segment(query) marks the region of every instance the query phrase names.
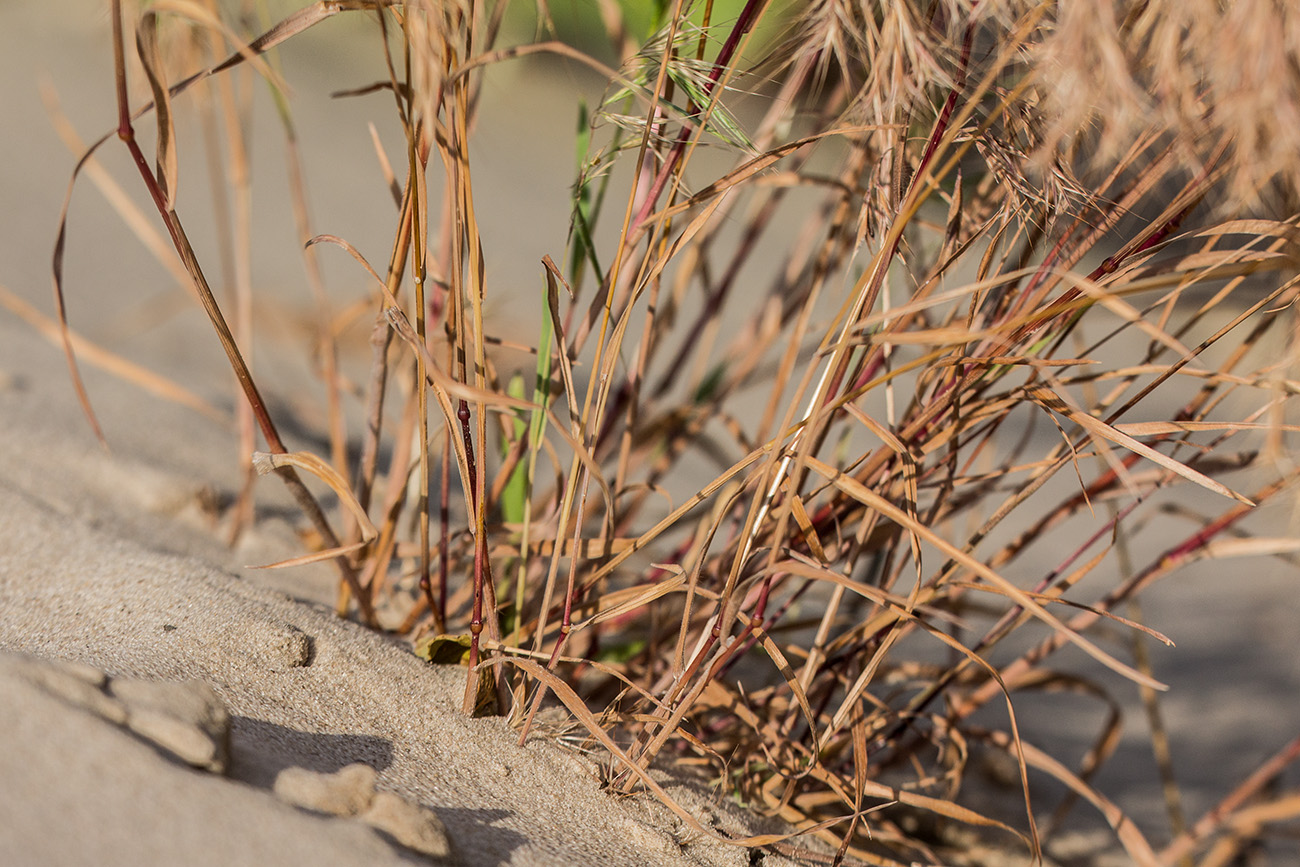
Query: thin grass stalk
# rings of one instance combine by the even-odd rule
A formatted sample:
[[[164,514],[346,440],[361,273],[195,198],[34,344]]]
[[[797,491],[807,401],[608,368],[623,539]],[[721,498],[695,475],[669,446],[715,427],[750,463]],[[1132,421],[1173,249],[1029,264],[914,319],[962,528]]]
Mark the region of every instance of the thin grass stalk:
[[[232,281],[236,338],[243,349],[245,359],[252,370],[253,322],[251,242],[252,196],[247,154],[241,131],[245,125],[240,119],[248,116],[251,106],[251,80],[245,67],[232,73],[236,80],[226,77],[217,80],[225,124],[229,182],[232,192],[233,283]],[[256,475],[250,463],[234,508],[230,539],[234,541],[242,527],[253,520],[253,491]],[[240,433],[239,454],[251,454],[255,449],[257,432],[254,418],[246,401],[240,401],[236,395]],[[242,84],[242,94],[236,94],[237,84]]]
[[[413,305],[417,339],[421,346],[428,346],[426,283],[424,256],[427,240],[427,195],[424,182],[424,165],[416,151],[422,144],[422,127],[417,123],[414,107],[408,103],[404,114],[409,185],[412,195],[409,248],[414,289]],[[429,463],[430,434],[429,430],[427,373],[423,353],[415,353],[418,434],[420,446],[418,455],[419,491],[416,506],[419,524],[420,549],[418,584],[424,595],[434,621],[436,631],[441,632],[444,618],[444,607],[435,603],[431,574],[431,522],[430,509],[432,480]],[[411,40],[409,12],[402,20],[402,40],[405,82],[412,82]],[[445,587],[445,571],[439,584]],[[393,79],[394,92],[397,93],[397,81]]]
[[[245,397],[249,404],[271,452],[282,455],[287,452],[209,286],[176,214],[137,144],[127,101],[120,0],[113,0],[112,11],[115,53],[115,75],[118,105],[118,136],[125,144],[166,226],[182,262],[188,271],[231,364]],[[341,547],[338,540],[315,499],[301,481],[292,467],[280,467],[275,470],[319,532],[326,548]],[[356,574],[342,555],[334,559],[342,576],[356,596],[364,621],[374,624],[374,610],[359,585]]]
[[[325,394],[331,461],[337,471],[345,477],[351,475],[348,464],[346,422],[342,405],[338,347],[333,325],[334,313],[316,252],[307,242],[316,235],[312,223],[307,185],[304,177],[301,156],[301,145],[288,103],[279,91],[273,89],[285,136],[285,158],[295,225],[301,243],[304,270],[313,299],[316,314],[314,352],[320,366],[320,375]],[[273,65],[277,58],[273,53],[270,59]],[[361,501],[364,508],[369,504]]]
[[[1243,780],[1232,792],[1213,807],[1187,831],[1173,841],[1159,853],[1161,864],[1171,865],[1192,854],[1198,846],[1219,828],[1223,826],[1232,815],[1239,810],[1266,785],[1273,780],[1288,766],[1300,759],[1300,736],[1285,745]]]

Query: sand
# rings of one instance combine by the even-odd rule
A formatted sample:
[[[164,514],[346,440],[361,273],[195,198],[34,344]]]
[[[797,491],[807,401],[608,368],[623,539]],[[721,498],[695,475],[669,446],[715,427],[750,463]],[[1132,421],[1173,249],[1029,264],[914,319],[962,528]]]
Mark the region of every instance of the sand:
[[[0,326],[0,366],[10,380],[0,396],[0,568],[0,812],[0,847],[10,864],[397,864],[417,855],[361,818],[302,810],[272,791],[290,768],[330,775],[358,762],[377,770],[377,788],[430,810],[444,828],[451,854],[435,863],[561,865],[748,864],[748,850],[698,838],[651,799],[615,799],[600,790],[596,762],[537,738],[523,748],[502,719],[469,719],[459,712],[464,669],[430,667],[400,642],[338,618],[321,602],[305,602],[228,571],[232,557],[273,553],[275,529],[225,555],[204,524],[196,480],[121,453],[106,455],[89,439],[50,349],[9,321]],[[191,767],[183,749],[139,726],[129,687],[136,680],[177,684],[182,704],[204,683],[228,716],[229,760],[223,774]],[[706,823],[742,837],[748,827],[708,793],[678,791]],[[138,404],[103,400],[108,430],[126,425]],[[186,450],[221,449],[194,424]],[[183,708],[164,707],[182,733],[194,728]],[[100,397],[123,397],[131,390],[104,380]],[[329,578],[301,589],[329,594]]]

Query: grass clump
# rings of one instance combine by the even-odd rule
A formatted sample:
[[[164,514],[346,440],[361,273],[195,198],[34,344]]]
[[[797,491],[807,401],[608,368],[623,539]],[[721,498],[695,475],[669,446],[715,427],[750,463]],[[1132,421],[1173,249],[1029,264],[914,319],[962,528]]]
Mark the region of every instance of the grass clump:
[[[917,815],[992,832],[1038,856],[1076,799],[1092,805],[1136,864],[1225,863],[1295,817],[1295,793],[1264,794],[1300,748],[1294,741],[1197,823],[1169,797],[1169,838],[1157,847],[1090,781],[1117,745],[1120,720],[1113,713],[1073,766],[1019,731],[1017,697],[1067,688],[1110,708],[1131,682],[1155,709],[1160,682],[1144,661],[1147,643],[1166,641],[1133,610],[1141,591],[1206,558],[1269,554],[1290,560],[1294,544],[1254,535],[1253,508],[1290,497],[1297,471],[1285,455],[1298,253],[1295,195],[1294,129],[1298,16],[1273,4],[1149,3],[1127,8],[1043,2],[814,2],[803,8],[766,3],[660,3],[647,39],[632,38],[616,3],[599,7],[616,68],[548,38],[548,7],[538,4],[535,41],[505,42],[505,3],[343,1],[308,4],[258,35],[208,2],[143,7],[135,37],[149,102],[129,100],[121,5],[115,1],[119,130],[231,363],[244,403],[248,470],[281,475],[316,530],[311,560],[331,559],[340,571],[340,612],[411,635],[429,659],[467,663],[466,711],[506,713],[526,734],[541,706],[557,700],[609,754],[608,786],[663,792],[649,768],[664,757],[701,765],[726,792],[838,847],[835,861],[950,863],[976,855],[970,837],[923,833]],[[393,102],[407,158],[389,175],[396,205],[388,260],[369,263],[345,238],[316,234],[298,208],[312,283],[324,243],[346,249],[372,281],[351,311],[334,313],[321,289],[316,354],[326,397],[329,454],[291,453],[264,402],[242,352],[256,324],[245,279],[229,304],[217,300],[177,213],[174,104],[254,64],[273,86],[296,161],[297,143],[273,56],[275,47],[343,13],[368,17],[389,76],[356,91]],[[542,261],[532,304],[541,327],[527,366],[503,366],[484,311],[498,291],[477,220],[473,129],[485,69],[546,54],[594,68],[609,83],[602,103],[582,116],[568,246]],[[1021,811],[975,809],[962,794],[983,754],[1003,755],[1013,768]],[[372,323],[372,361],[364,378],[343,377],[334,336],[357,309]],[[1030,781],[1054,778],[1066,802],[1045,812]],[[1152,517],[1178,508],[1193,528],[1165,537]],[[337,508],[324,508],[301,480],[304,471],[330,485]],[[134,137],[143,113],[159,130],[152,160]],[[241,136],[234,114],[224,119],[228,142]]]

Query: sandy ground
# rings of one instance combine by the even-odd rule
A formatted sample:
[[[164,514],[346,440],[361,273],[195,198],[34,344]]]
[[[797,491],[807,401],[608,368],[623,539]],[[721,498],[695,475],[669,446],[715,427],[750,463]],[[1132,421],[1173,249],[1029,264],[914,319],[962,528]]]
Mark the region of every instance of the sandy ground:
[[[263,482],[262,521],[233,551],[222,544],[203,505],[210,491],[226,497],[239,481],[230,429],[87,366],[87,382],[113,451],[99,449],[74,399],[61,354],[9,310],[0,309],[0,842],[6,864],[458,863],[467,864],[749,864],[750,852],[693,836],[665,808],[643,799],[617,801],[601,793],[591,761],[538,739],[521,748],[501,720],[468,720],[457,713],[462,672],[426,667],[402,645],[332,616],[333,577],[327,569],[261,573],[243,568],[299,553],[283,493]],[[1247,565],[1190,572],[1150,595],[1145,614],[1179,646],[1156,655],[1157,674],[1172,686],[1165,707],[1178,769],[1192,815],[1206,809],[1300,726],[1300,654],[1295,653],[1295,580],[1280,567],[1248,560]],[[37,82],[50,82],[84,137],[98,135],[114,123],[106,3],[10,0],[0,5],[0,72],[6,121],[0,129],[0,286],[46,315],[51,312],[49,264],[60,204],[73,160],[50,129]],[[220,350],[183,294],[120,225],[94,188],[84,182],[73,202],[68,268],[73,321],[88,337],[172,377],[228,413],[232,401]],[[553,82],[518,74],[494,85],[514,108],[488,116],[476,167],[487,243],[497,285],[533,281],[540,256],[562,249],[572,123]],[[320,231],[337,232],[382,259],[391,220],[364,124],[386,122],[392,105],[330,104],[320,93],[357,82],[339,51],[350,32],[336,27],[288,62],[302,83],[302,122]],[[277,137],[269,121],[254,138],[255,164],[265,180],[253,269],[269,310],[292,311],[308,303],[283,197]],[[1133,715],[1117,757],[1098,778],[1102,789],[1137,816],[1155,843],[1164,836],[1155,772],[1132,690],[1124,705]],[[1063,701],[1027,701],[1023,728],[1077,756],[1087,747],[1092,718]],[[314,398],[300,370],[279,377],[268,393],[274,409],[310,428]],[[704,823],[736,837],[755,827],[707,794],[676,790]],[[104,161],[143,204],[119,147],[109,149]],[[338,291],[355,290],[356,274],[343,265],[329,272]],[[276,361],[272,345],[259,348],[259,359]],[[1271,519],[1283,528],[1290,517],[1277,508]],[[560,134],[537,135],[557,122]]]
[[[241,557],[257,563],[293,547],[292,535],[278,533],[274,521],[234,552],[226,552],[205,528],[194,474],[170,472],[124,447],[107,457],[90,441],[60,378],[57,356],[10,321],[0,327],[0,367],[7,379],[0,401],[0,643],[0,848],[7,864],[370,864],[425,863],[563,865],[748,865],[748,850],[698,838],[655,801],[614,799],[600,791],[595,763],[541,740],[521,746],[500,719],[472,720],[458,713],[464,670],[430,668],[402,645],[335,616],[321,603],[304,602],[232,573]],[[92,375],[110,432],[137,425],[129,389]],[[707,795],[675,789],[705,823],[735,837],[747,833],[741,818]],[[220,436],[150,409],[151,423],[179,423],[187,453],[222,453]],[[357,762],[377,771],[377,781],[317,777],[295,794],[294,774],[332,775]],[[330,581],[299,580],[298,596],[328,596]],[[400,817],[383,819],[377,804]]]
[[[88,367],[87,379],[113,452],[98,447],[75,401],[60,354],[9,310],[0,310],[0,817],[0,851],[6,864],[313,864],[744,865],[749,850],[700,838],[652,799],[617,800],[600,791],[596,763],[540,739],[518,747],[518,736],[499,719],[471,720],[458,713],[464,670],[430,668],[400,643],[336,618],[327,606],[335,591],[328,571],[254,572],[241,567],[291,556],[297,546],[282,493],[262,484],[262,523],[231,550],[222,545],[202,504],[205,490],[229,494],[238,479],[230,429]],[[97,135],[112,126],[110,47],[104,3],[47,4],[23,0],[0,5],[0,44],[6,93],[0,183],[0,286],[46,314],[51,312],[49,265],[59,205],[74,160],[52,133],[36,88],[51,83],[83,136]],[[181,293],[118,225],[88,184],[74,198],[69,266],[75,321],[89,336],[160,370],[228,411],[231,401],[217,346]],[[362,117],[352,137],[329,138],[321,169],[366,160],[354,179],[323,186],[321,211],[355,214],[362,182],[378,219],[328,227],[382,250],[391,216]],[[271,305],[302,302],[301,262],[269,254],[280,236],[255,250],[259,286],[294,285]],[[707,794],[678,791],[702,822],[734,838],[757,827]],[[255,164],[274,189],[283,171],[273,124],[254,138]],[[326,88],[335,44],[328,35],[296,60],[300,73]],[[489,195],[529,169],[487,152]],[[268,391],[278,410],[309,402],[291,376]],[[290,226],[282,203],[258,208],[271,234]],[[536,264],[548,244],[563,244],[563,224],[516,261]],[[166,327],[137,329],[135,323],[154,314]],[[115,171],[125,165],[112,148],[105,161]],[[562,197],[567,179],[558,175],[549,189]],[[372,105],[377,121],[390,110]]]

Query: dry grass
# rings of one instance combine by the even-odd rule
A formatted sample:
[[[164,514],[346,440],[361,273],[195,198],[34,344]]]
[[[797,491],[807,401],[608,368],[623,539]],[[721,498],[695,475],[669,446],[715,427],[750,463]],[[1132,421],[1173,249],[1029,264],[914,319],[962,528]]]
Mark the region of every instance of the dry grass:
[[[1282,219],[1300,181],[1300,15],[1267,0],[1129,4],[823,0],[784,18],[765,3],[669,5],[655,33],[638,43],[613,2],[600,4],[617,71],[546,38],[527,45],[499,46],[504,4],[354,2],[309,5],[257,39],[219,28],[215,2],[148,6],[138,25],[139,56],[154,102],[128,109],[126,52],[118,54],[120,130],[247,397],[242,437],[259,470],[281,475],[317,529],[316,559],[333,559],[341,574],[340,612],[371,622],[393,610],[426,656],[467,662],[466,711],[507,713],[525,731],[542,704],[556,697],[608,752],[610,787],[662,791],[647,770],[663,757],[704,767],[726,791],[840,847],[836,861],[953,863],[975,851],[969,837],[920,834],[916,814],[984,829],[1037,855],[1060,826],[1030,795],[1030,776],[1052,778],[1101,813],[1135,864],[1225,863],[1295,820],[1298,795],[1273,785],[1300,749],[1295,740],[1202,820],[1186,821],[1172,792],[1170,840],[1158,850],[1089,780],[1114,749],[1121,721],[1113,715],[1077,767],[1018,734],[1016,695],[1068,688],[1111,708],[1128,681],[1140,685],[1154,713],[1160,684],[1144,663],[1143,643],[1166,639],[1129,617],[1142,590],[1203,559],[1271,555],[1293,563],[1294,540],[1249,535],[1252,507],[1291,496],[1297,471],[1288,455],[1298,218]],[[329,455],[289,455],[240,352],[255,327],[246,272],[235,269],[233,309],[217,303],[172,205],[176,184],[171,102],[204,95],[212,135],[231,156],[229,260],[246,263],[248,190],[233,77],[255,64],[274,83],[273,47],[342,12],[371,17],[391,75],[369,99],[390,99],[405,131],[407,160],[391,180],[398,208],[388,262],[366,264],[344,239],[316,235],[298,208],[310,276],[323,242],[344,247],[372,274],[373,366],[350,419],[333,343],[344,318],[319,290],[317,357],[327,396]],[[569,248],[547,258],[534,300],[544,320],[530,371],[499,368],[483,313],[495,289],[476,220],[472,137],[483,69],[539,51],[586,63],[608,77],[607,99],[579,134],[586,156],[575,185]],[[975,753],[1005,754],[1021,778],[1021,820],[985,816],[961,796]],[[1173,501],[1194,512],[1195,528],[1178,539],[1151,538],[1149,517]],[[162,130],[153,161],[136,144],[131,112],[153,111]],[[331,516],[299,480],[300,469],[326,481],[341,506]],[[1057,652],[1070,644],[1100,665],[1071,669]],[[231,526],[252,514],[244,496]]]

